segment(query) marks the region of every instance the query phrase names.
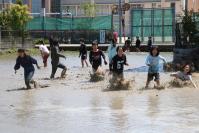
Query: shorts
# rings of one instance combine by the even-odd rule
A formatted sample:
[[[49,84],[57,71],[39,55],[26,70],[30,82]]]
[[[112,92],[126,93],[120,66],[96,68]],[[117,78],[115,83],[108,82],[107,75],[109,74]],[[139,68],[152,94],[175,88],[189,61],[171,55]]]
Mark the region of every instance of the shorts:
[[[140,48],[140,45],[137,45],[134,47],[139,48]]]
[[[43,63],[47,63],[47,60],[49,56],[49,54],[45,54],[43,57]]]
[[[81,58],[81,60],[86,60],[87,58],[87,56],[86,55],[82,55]]]
[[[147,81],[149,81],[149,82],[153,80],[156,81],[160,80],[160,76],[159,73],[148,73],[148,76]]]

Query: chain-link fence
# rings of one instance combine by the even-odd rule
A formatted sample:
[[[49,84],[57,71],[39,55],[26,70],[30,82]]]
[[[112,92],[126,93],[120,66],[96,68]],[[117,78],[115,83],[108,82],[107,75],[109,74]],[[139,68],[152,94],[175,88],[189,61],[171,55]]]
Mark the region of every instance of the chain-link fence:
[[[142,41],[146,42],[147,41],[149,36],[151,36],[155,42],[170,42],[175,41],[175,9],[171,8],[162,9],[151,8],[153,9],[133,9],[131,12],[131,34],[135,41],[136,36],[138,36],[140,37]]]

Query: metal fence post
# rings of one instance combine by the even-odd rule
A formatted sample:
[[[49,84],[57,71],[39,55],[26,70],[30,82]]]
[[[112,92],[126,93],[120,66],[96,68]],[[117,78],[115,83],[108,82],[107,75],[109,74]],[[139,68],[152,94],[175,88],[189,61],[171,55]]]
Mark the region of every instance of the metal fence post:
[[[2,48],[2,44],[1,31],[1,25],[0,28],[0,52]]]

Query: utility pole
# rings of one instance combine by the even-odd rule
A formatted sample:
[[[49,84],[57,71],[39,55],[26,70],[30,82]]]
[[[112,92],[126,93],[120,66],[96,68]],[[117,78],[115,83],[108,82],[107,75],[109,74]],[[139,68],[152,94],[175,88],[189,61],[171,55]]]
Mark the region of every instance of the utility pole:
[[[122,41],[122,37],[121,39],[122,35],[121,23],[122,21],[122,5],[121,0],[119,0],[119,10],[118,8],[119,12],[119,43],[123,42]]]
[[[41,5],[42,3],[42,7],[41,14],[43,18],[42,29],[43,27],[43,36],[44,40],[46,36],[45,23],[45,18],[46,14],[45,7],[45,0],[40,1],[42,2]]]
[[[187,13],[188,9],[188,0],[185,0],[185,13]]]
[[[2,1],[3,5],[3,11],[5,7],[5,1],[4,0]]]

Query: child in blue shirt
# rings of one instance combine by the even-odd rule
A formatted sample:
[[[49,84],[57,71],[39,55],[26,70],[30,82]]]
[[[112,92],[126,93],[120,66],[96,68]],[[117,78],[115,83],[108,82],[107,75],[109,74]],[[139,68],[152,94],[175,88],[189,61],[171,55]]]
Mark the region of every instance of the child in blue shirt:
[[[33,79],[32,81],[32,78],[34,74],[35,69],[33,65],[34,64],[36,65],[39,70],[41,68],[38,65],[37,60],[36,60],[30,56],[28,54],[27,56],[24,49],[19,49],[18,52],[18,56],[16,60],[16,63],[14,67],[15,72],[16,74],[16,72],[20,67],[21,65],[24,69],[24,77],[25,83],[27,87],[27,89],[31,89],[30,83],[33,83],[34,85],[34,87],[36,87],[36,83]]]
[[[159,56],[159,51],[158,47],[153,47],[150,49],[150,53],[147,57],[146,61],[146,65],[149,66],[148,73],[147,81],[146,83],[146,87],[147,89],[149,84],[154,78],[154,80],[157,84],[158,88],[160,85],[160,78],[159,73],[160,63],[161,59],[165,64],[166,62],[165,58],[160,55]]]

